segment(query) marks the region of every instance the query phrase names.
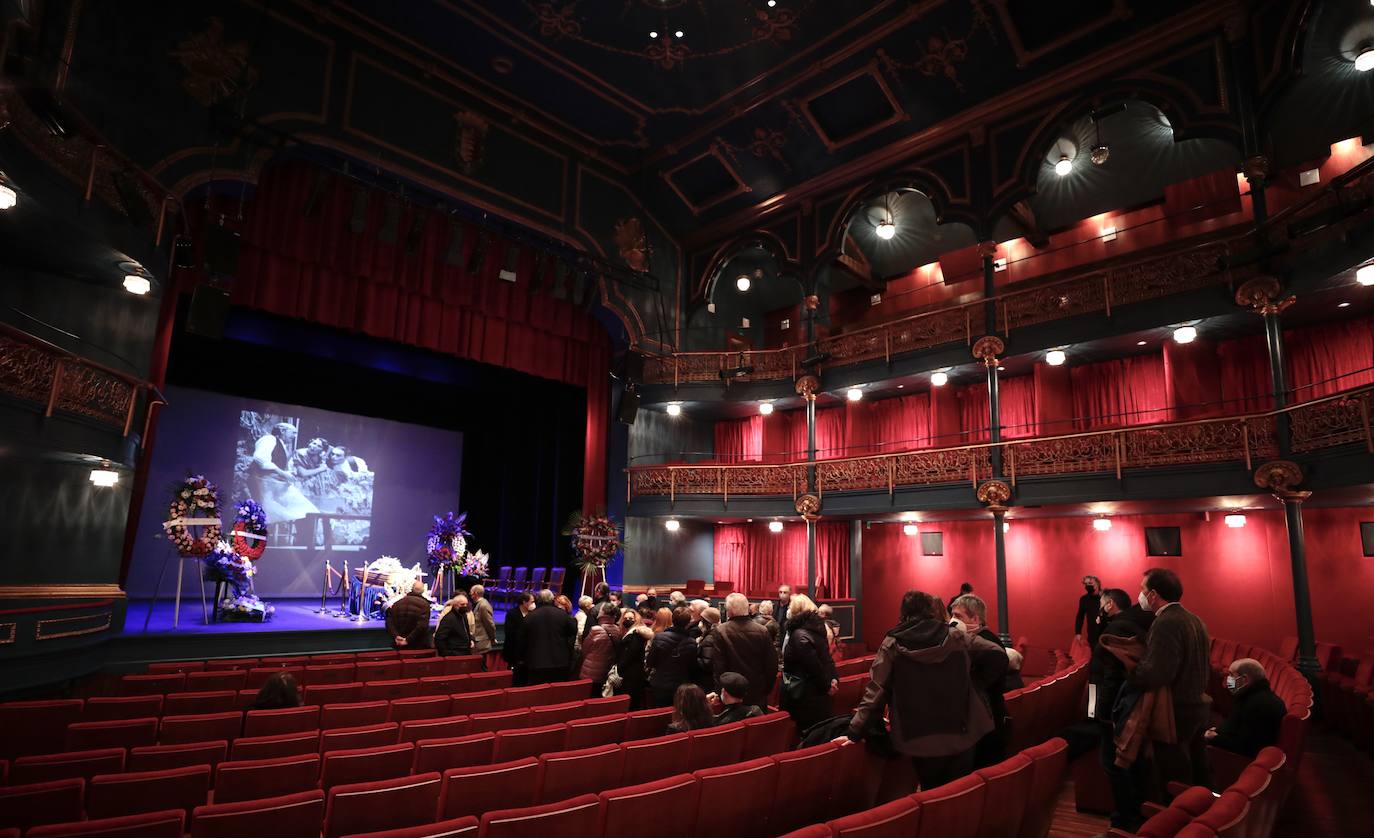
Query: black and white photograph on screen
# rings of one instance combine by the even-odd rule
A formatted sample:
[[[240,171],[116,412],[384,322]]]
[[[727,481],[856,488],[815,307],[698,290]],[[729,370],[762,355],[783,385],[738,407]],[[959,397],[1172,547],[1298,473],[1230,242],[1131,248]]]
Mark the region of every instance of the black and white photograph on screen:
[[[234,500],[251,497],[261,503],[269,522],[271,547],[299,548],[366,549],[370,535],[374,478],[367,462],[333,429],[320,422],[307,422],[299,417],[252,411],[241,411],[234,474]]]

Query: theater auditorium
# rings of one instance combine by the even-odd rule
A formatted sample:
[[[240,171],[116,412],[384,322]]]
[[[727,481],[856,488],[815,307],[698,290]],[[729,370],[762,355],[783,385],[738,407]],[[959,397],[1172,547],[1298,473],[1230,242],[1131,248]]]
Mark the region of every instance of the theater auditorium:
[[[729,838],[1317,838],[1368,834],[1374,809],[1374,2],[1312,0],[0,0],[0,838],[464,838],[662,836]]]

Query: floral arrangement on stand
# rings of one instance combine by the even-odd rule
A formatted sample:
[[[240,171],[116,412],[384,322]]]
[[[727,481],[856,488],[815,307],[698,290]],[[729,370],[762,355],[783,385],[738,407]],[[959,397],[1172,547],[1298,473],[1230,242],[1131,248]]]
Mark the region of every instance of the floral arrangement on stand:
[[[264,554],[267,544],[267,518],[262,506],[248,497],[237,506],[235,522],[232,531],[232,546],[235,553],[251,561],[256,561]]]
[[[574,511],[562,533],[571,537],[571,546],[577,557],[576,564],[584,577],[602,578],[606,568],[625,544],[619,525],[603,512],[599,511],[591,516]]]
[[[225,595],[217,604],[221,619],[264,622],[275,613],[274,607],[263,602],[253,591],[253,578],[258,570],[251,559],[236,552],[229,541],[219,541],[211,552],[203,557],[204,577],[207,581],[226,583]]]
[[[432,570],[440,570],[462,560],[466,550],[466,539],[472,535],[465,527],[466,513],[456,514],[451,511],[445,516],[434,516],[434,524],[429,532],[427,540],[427,556]]]
[[[220,516],[218,492],[217,487],[202,475],[191,475],[173,488],[173,495],[168,508],[168,517],[163,526],[166,536],[181,556],[208,556],[214,551],[221,538],[222,526],[218,520]],[[204,524],[200,537],[192,536],[186,523],[188,519],[215,519],[214,523]]]
[[[488,575],[489,555],[480,549],[478,552],[469,554],[457,564],[458,573],[463,576],[475,577],[481,579]]]

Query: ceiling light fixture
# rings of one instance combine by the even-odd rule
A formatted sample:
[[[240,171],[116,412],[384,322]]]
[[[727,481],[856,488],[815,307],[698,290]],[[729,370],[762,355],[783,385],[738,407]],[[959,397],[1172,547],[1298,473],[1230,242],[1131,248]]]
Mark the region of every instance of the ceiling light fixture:
[[[1366,46],[1357,55],[1354,62],[1355,69],[1360,72],[1366,72],[1374,68],[1374,47]]]
[[[666,520],[664,524],[666,530],[670,532],[677,532],[680,528],[680,522],[676,519],[671,518]]]
[[[1004,534],[1008,532],[1010,528],[1011,522],[1004,520],[1002,526],[1002,530]]]
[[[123,287],[129,292],[136,295],[145,295],[149,293],[151,289],[151,284],[148,278],[134,274],[127,274],[123,280]]]
[[[1352,304],[1346,300],[1342,302],[1338,303],[1338,308],[1344,308],[1348,307]]]
[[[683,30],[676,30],[675,33],[675,37],[680,38],[684,37],[684,33]]]
[[[90,481],[97,487],[106,488],[112,487],[118,483],[118,472],[110,468],[110,463],[107,461],[102,463],[100,467],[92,470],[89,476]]]
[[[1356,281],[1363,286],[1374,286],[1374,264],[1367,264],[1359,267],[1356,272]]]
[[[17,193],[5,181],[2,174],[0,176],[0,210],[7,210],[11,209],[17,205]]]
[[[1173,337],[1176,342],[1182,344],[1187,344],[1193,342],[1197,336],[1197,329],[1193,326],[1182,326],[1175,329],[1173,333]]]
[[[682,412],[681,403],[675,402],[670,402],[667,406],[666,410],[668,415],[674,417],[680,416]]]
[[[1052,366],[1059,366],[1064,364],[1066,360],[1066,355],[1063,350],[1055,349],[1047,352],[1045,357],[1046,363]]]
[[[656,31],[650,31],[649,33],[649,37],[656,40],[658,37],[658,32]]]
[[[776,7],[777,3],[777,0],[767,0],[767,6],[770,8]],[[1371,0],[1372,3],[1374,0]]]
[[[948,381],[948,374],[942,371],[938,371],[931,374],[931,384],[936,387],[944,386]]]
[[[1054,166],[1054,173],[1060,177],[1067,176],[1072,170],[1072,162],[1067,154],[1064,154]]]
[[[775,520],[769,522],[768,529],[773,533],[781,533],[785,527],[781,521]]]
[[[1096,531],[1103,532],[1111,530],[1112,526],[1112,522],[1110,518],[1104,517],[1098,517],[1093,520],[1093,527]]]
[[[896,230],[895,224],[889,219],[884,219],[875,226],[875,233],[880,239],[889,240],[895,236]]]
[[[759,406],[759,413],[764,416],[771,415],[774,411],[774,405],[770,402],[762,402]]]
[[[915,524],[909,523],[903,525],[902,529],[904,536],[915,536],[919,534],[919,527]]]
[[[1147,341],[1143,340],[1139,340],[1136,344],[1138,346],[1143,346],[1147,345]]]
[[[752,284],[750,277],[745,274],[741,274],[736,280],[736,287],[741,292],[748,292]]]
[[[851,402],[859,402],[863,397],[863,392],[859,387],[848,388],[847,395],[847,399]]]
[[[1247,520],[1245,514],[1227,514],[1224,518],[1225,525],[1230,528],[1241,528],[1245,526]]]

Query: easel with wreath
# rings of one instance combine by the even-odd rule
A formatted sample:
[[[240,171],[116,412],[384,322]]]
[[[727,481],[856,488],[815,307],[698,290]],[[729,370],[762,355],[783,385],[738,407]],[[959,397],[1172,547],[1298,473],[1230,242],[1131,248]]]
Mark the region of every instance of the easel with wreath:
[[[169,547],[157,580],[144,625],[145,633],[159,597],[169,561],[177,560],[177,577],[173,621],[173,629],[179,627],[179,612],[184,580],[184,567],[187,560],[193,561],[198,580],[202,560],[214,551],[220,540],[222,529],[217,488],[204,476],[189,476],[175,487],[163,528]],[[210,617],[202,581],[200,592],[204,624],[209,624]]]
[[[619,526],[602,511],[589,515],[573,512],[562,534],[571,536],[571,545],[576,556],[576,565],[582,576],[582,584],[579,595],[588,594],[595,589],[596,585],[606,581],[606,568],[626,545]]]

